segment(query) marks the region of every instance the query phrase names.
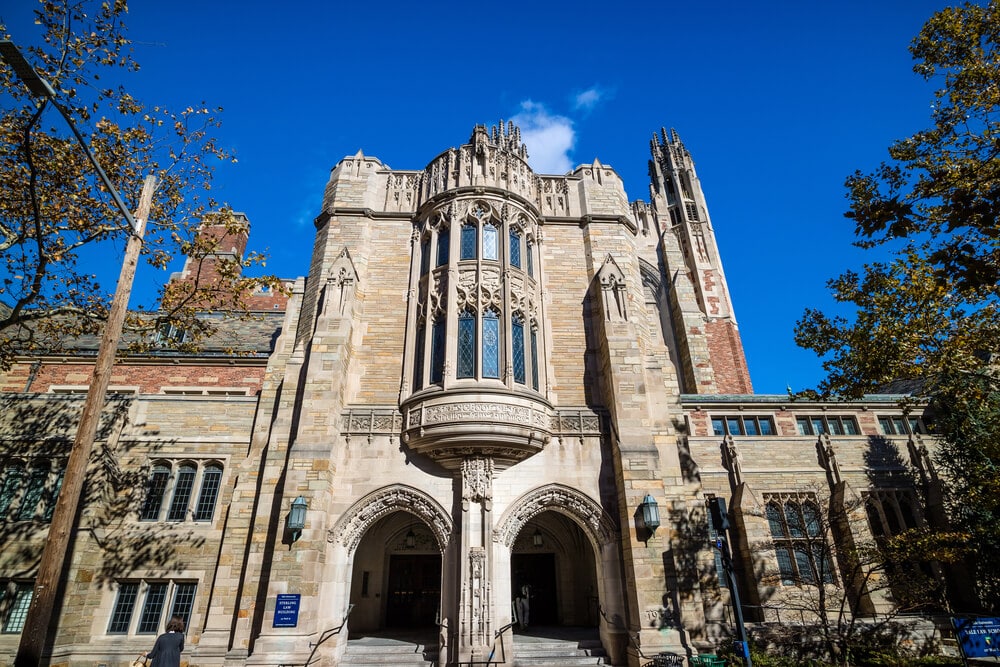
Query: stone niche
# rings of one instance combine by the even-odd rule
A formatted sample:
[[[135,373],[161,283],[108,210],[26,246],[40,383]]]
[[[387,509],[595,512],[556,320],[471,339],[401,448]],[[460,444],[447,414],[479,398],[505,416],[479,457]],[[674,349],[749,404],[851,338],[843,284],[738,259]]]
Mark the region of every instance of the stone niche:
[[[413,451],[429,457],[449,469],[458,469],[463,459],[472,456],[491,456],[497,468],[504,469],[542,450],[550,442],[552,431],[552,407],[538,396],[477,387],[466,391],[453,389],[446,391],[415,395],[401,407],[404,415],[403,442]]]

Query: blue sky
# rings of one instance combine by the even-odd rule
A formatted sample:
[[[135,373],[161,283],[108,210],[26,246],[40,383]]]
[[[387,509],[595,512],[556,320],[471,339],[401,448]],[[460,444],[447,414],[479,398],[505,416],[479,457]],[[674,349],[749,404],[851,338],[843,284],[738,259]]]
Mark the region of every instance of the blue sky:
[[[812,387],[823,377],[819,359],[793,344],[793,326],[806,307],[834,308],[824,282],[871,257],[852,247],[853,227],[845,217],[844,178],[856,169],[871,170],[885,157],[889,143],[929,124],[933,86],[914,75],[907,45],[928,17],[948,3],[923,0],[842,0],[838,2],[595,2],[557,3],[512,1],[491,4],[394,2],[172,2],[132,2],[128,23],[141,70],[125,82],[139,99],[179,109],[202,102],[225,108],[219,140],[236,151],[238,164],[219,166],[213,193],[251,218],[253,247],[270,252],[267,270],[287,278],[306,274],[323,187],[334,163],[360,149],[396,169],[420,169],[444,149],[466,142],[473,126],[512,118],[522,126],[535,170],[555,174],[596,159],[617,169],[631,199],[648,199],[649,139],[661,126],[676,128],[695,160],[719,243],[756,392],[775,393]],[[18,44],[37,39],[30,0],[18,0],[0,11],[0,18]],[[140,273],[137,294],[151,294],[165,273]]]

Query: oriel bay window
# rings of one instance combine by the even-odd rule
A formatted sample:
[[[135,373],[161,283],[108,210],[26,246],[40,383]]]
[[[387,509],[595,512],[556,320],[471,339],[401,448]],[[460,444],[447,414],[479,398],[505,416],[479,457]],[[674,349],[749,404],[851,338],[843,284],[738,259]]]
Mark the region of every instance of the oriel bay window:
[[[510,203],[478,199],[445,203],[425,216],[414,236],[413,278],[417,281],[412,312],[411,390],[417,392],[432,386],[442,387],[449,380],[474,381],[499,381],[511,388],[520,385],[538,391],[543,376],[539,371],[543,356],[539,346],[537,308],[541,301],[540,287],[534,279],[535,261],[534,225],[530,216]],[[435,249],[434,259],[429,258],[431,247]],[[448,230],[457,228],[457,234],[449,235]]]

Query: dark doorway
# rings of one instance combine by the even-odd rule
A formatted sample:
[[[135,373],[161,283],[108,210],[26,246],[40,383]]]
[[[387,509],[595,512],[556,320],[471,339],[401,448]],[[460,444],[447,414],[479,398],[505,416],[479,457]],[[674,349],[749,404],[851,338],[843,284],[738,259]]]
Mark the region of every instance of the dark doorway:
[[[560,625],[557,610],[555,554],[549,553],[541,554],[512,554],[512,592],[515,596],[524,584],[530,587],[530,626]]]
[[[388,583],[386,615],[386,628],[422,628],[434,626],[440,598],[441,580],[441,557],[437,555],[392,555],[390,559]]]

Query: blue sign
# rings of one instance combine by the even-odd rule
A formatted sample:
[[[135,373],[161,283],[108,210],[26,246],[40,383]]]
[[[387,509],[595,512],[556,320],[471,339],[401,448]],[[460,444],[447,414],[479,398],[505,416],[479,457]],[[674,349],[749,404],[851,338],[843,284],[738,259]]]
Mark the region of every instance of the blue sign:
[[[296,627],[300,604],[301,594],[277,594],[273,624],[273,627]]]
[[[971,619],[953,618],[952,621],[955,628],[959,644],[966,658],[981,657],[1000,657],[1000,618],[981,618]]]

